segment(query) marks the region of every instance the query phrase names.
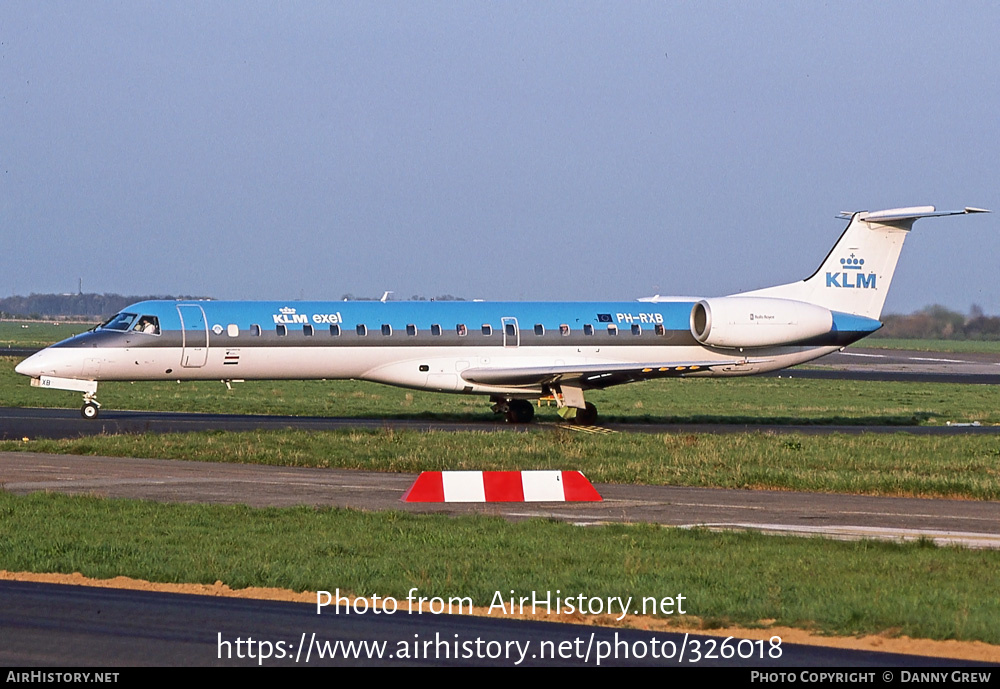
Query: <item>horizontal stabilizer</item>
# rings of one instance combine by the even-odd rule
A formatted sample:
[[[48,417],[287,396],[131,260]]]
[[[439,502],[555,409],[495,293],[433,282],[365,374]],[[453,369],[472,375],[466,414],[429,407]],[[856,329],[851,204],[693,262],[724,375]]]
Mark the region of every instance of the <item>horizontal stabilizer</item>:
[[[977,213],[987,213],[992,212],[986,209],[967,207],[962,210],[936,211],[934,206],[919,206],[914,207],[897,208],[871,212],[859,212],[859,218],[868,222],[890,223],[902,220],[912,220],[929,217],[937,217]],[[856,214],[845,211],[840,213],[838,217],[848,220]]]

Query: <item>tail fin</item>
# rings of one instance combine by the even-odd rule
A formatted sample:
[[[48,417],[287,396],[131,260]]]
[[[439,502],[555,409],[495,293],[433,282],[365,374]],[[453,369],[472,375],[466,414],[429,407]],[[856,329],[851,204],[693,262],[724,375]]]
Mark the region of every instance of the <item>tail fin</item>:
[[[921,218],[987,212],[991,211],[968,207],[963,210],[936,212],[934,206],[921,206],[870,212],[841,213],[838,217],[851,218],[847,228],[819,268],[813,275],[801,281],[740,294],[739,296],[761,296],[790,299],[819,305],[831,310],[879,319],[903,243],[915,220]]]

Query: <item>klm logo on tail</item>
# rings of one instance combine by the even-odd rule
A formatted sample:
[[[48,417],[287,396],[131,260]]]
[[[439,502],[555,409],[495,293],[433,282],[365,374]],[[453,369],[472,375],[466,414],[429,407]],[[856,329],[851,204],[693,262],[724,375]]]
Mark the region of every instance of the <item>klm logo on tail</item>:
[[[843,272],[826,272],[826,287],[858,289],[876,289],[876,275],[870,272],[864,273],[864,259],[859,259],[853,253],[847,258],[841,258],[840,261]]]

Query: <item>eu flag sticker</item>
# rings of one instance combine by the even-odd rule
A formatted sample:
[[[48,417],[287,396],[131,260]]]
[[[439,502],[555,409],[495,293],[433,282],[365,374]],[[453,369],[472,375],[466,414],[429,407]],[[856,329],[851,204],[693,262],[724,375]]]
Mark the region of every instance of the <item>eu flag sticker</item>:
[[[612,318],[611,314],[598,314],[598,322],[607,323],[612,323]]]

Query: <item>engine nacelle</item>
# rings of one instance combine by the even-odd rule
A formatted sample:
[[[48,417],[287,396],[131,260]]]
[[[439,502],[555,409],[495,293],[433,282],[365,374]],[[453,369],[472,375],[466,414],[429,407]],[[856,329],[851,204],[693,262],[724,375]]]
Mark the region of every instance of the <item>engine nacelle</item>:
[[[698,342],[706,345],[730,348],[771,346],[790,344],[829,333],[833,324],[833,315],[831,311],[821,306],[793,300],[761,297],[723,297],[699,301],[693,306],[690,317],[690,326],[692,334]]]

